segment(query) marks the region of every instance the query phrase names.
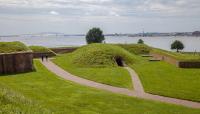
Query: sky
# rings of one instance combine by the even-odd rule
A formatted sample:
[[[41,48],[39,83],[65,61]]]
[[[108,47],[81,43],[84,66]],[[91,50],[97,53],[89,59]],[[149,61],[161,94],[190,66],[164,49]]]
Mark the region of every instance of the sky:
[[[200,30],[200,0],[0,0],[0,35],[28,34],[46,32],[56,32],[70,34],[85,34],[90,28],[95,27],[99,27],[106,33],[137,33],[142,32],[143,28],[145,32],[190,32]]]

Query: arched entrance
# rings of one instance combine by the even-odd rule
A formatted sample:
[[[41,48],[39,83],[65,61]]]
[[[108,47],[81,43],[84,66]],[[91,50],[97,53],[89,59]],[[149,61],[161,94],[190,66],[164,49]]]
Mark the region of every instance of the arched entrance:
[[[123,67],[124,66],[123,59],[120,57],[115,57],[115,60],[118,66]]]

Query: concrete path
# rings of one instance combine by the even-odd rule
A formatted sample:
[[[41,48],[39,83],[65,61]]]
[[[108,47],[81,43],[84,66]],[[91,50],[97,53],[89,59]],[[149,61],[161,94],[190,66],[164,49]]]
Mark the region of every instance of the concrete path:
[[[69,73],[53,63],[54,62],[48,61],[43,61],[45,62],[41,62],[47,69],[56,74],[56,75],[61,77],[67,80],[78,83],[79,84],[87,86],[104,90],[119,94],[123,94],[126,95],[140,98],[145,99],[159,101],[163,102],[168,103],[179,105],[182,105],[187,107],[196,108],[200,108],[200,103],[196,102],[195,102],[184,100],[173,98],[172,98],[146,93],[145,92],[138,76],[135,71],[128,67],[125,67],[129,72],[131,76],[133,82],[134,90],[131,90],[123,88],[115,87],[108,85],[99,83],[89,80],[75,76]]]

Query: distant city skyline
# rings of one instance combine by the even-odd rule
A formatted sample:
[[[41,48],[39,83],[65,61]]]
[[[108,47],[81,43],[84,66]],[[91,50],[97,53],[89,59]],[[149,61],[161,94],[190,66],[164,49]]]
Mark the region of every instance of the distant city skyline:
[[[103,30],[105,34],[112,33],[140,33],[144,30],[146,32],[191,32],[195,31],[200,30],[200,14],[199,16],[200,8],[200,0],[134,0],[0,0],[0,35],[32,34],[36,33],[47,32],[56,32],[68,34],[85,34],[90,28],[95,27],[99,27]]]

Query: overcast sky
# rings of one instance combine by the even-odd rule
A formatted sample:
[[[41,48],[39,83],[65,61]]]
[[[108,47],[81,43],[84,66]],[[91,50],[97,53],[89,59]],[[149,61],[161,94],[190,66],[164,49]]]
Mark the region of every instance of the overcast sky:
[[[200,30],[200,0],[0,0],[0,35],[19,34],[33,33],[48,32],[58,32],[62,33],[73,34],[86,33],[90,27],[99,27],[103,29],[104,33],[135,33],[142,32],[142,28],[147,32],[179,32]]]

